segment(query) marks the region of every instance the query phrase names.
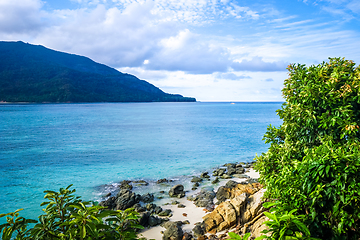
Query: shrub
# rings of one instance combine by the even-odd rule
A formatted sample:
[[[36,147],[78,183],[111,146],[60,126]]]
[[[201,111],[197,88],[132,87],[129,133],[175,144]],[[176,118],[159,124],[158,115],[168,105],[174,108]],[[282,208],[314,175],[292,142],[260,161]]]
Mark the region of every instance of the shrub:
[[[61,188],[59,192],[51,191],[45,191],[45,197],[48,201],[42,203],[41,206],[47,206],[44,210],[44,214],[39,216],[39,221],[27,219],[18,216],[20,209],[12,213],[5,214],[1,214],[0,217],[6,216],[7,223],[0,225],[0,235],[2,240],[10,240],[15,234],[15,239],[32,240],[34,239],[39,240],[59,239],[64,240],[73,240],[94,239],[98,240],[109,239],[137,239],[136,229],[144,228],[138,224],[139,215],[131,208],[124,211],[119,210],[115,211],[107,210],[103,207],[97,205],[93,203],[82,201],[79,197],[74,195],[75,189],[70,190],[71,185],[66,188]],[[36,223],[31,229],[27,229],[29,223]]]
[[[294,210],[300,216],[306,216],[302,220],[310,230],[311,236],[323,239],[358,239],[360,235],[360,176],[359,172],[360,162],[359,142],[360,138],[360,69],[351,61],[338,58],[330,58],[328,62],[308,67],[298,64],[293,64],[288,67],[289,73],[289,78],[285,80],[283,91],[285,102],[277,113],[284,123],[279,127],[269,126],[264,137],[266,143],[270,143],[269,150],[256,158],[257,162],[255,167],[259,172],[261,176],[260,180],[267,188],[266,196],[277,204],[277,215]]]

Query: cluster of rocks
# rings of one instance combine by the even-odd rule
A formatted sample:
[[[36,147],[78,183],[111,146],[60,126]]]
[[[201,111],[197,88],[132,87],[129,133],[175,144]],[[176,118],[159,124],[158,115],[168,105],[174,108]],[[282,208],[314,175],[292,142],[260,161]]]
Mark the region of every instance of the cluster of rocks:
[[[200,186],[203,182],[212,180],[212,184],[218,183],[220,179],[228,179],[233,177],[244,178],[249,178],[246,182],[239,183],[231,180],[227,182],[225,186],[220,186],[216,192],[212,189],[203,189],[196,195],[187,197],[188,200],[193,201],[196,206],[204,209],[208,214],[203,217],[203,221],[195,224],[191,232],[184,232],[181,227],[185,224],[189,224],[189,220],[174,222],[168,221],[172,214],[171,209],[165,209],[152,203],[155,198],[153,194],[149,193],[141,195],[132,192],[133,184],[140,186],[145,186],[149,184],[143,180],[137,181],[129,181],[125,180],[120,183],[120,190],[116,196],[110,197],[99,204],[102,206],[116,210],[124,210],[128,208],[133,208],[140,213],[140,224],[145,227],[151,227],[159,225],[164,226],[163,236],[162,240],[211,239],[227,239],[227,233],[218,234],[219,232],[236,227],[237,232],[242,234],[247,232],[251,232],[253,237],[259,236],[264,227],[261,224],[267,219],[263,213],[265,210],[262,205],[263,201],[262,198],[264,191],[256,179],[250,179],[244,172],[252,165],[241,163],[229,163],[214,170],[211,177],[208,172],[201,173],[200,176],[195,176],[190,180],[193,184],[192,189],[194,190]],[[160,179],[155,183],[164,185],[170,188],[168,195],[174,198],[181,198],[185,197],[186,193],[183,185],[178,184],[171,187],[168,183],[172,180]],[[178,205],[178,208],[186,207],[177,201],[172,201],[171,205]]]
[[[203,221],[196,224],[191,233],[184,233],[181,227],[181,222],[167,222],[164,226],[166,229],[163,234],[163,240],[173,240],[196,239],[200,240],[205,239],[227,239],[228,237],[227,233],[218,234],[216,233],[235,228],[236,228],[236,232],[241,235],[251,231],[252,239],[261,236],[261,232],[265,227],[261,224],[265,221],[269,219],[262,213],[266,210],[263,206],[263,200],[262,198],[265,191],[260,184],[253,180],[244,182],[238,183],[234,181],[230,181],[224,186],[219,188],[216,194],[213,190],[202,191],[195,196],[188,197],[189,200],[194,201],[195,206],[204,207],[208,210],[212,208],[212,211],[203,217]],[[220,199],[217,203],[215,209],[213,201],[215,198]]]

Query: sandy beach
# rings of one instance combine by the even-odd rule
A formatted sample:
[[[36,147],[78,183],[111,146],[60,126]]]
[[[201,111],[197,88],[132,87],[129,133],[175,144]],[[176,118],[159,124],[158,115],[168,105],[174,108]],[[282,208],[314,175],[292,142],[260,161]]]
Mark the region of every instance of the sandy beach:
[[[194,227],[195,223],[203,221],[201,220],[207,213],[204,208],[198,207],[191,201],[186,198],[187,197],[199,193],[201,189],[201,186],[199,189],[192,191],[187,192],[185,197],[178,199],[179,198],[171,198],[171,200],[175,200],[186,206],[184,208],[180,208],[176,205],[162,205],[161,207],[164,209],[171,209],[173,215],[168,219],[171,221],[185,221],[185,220],[189,221],[189,224],[183,224],[182,228],[184,232],[190,232]],[[165,231],[165,228],[158,226],[154,226],[156,227],[146,228],[140,232],[139,237],[144,237],[147,239],[153,239],[158,240],[162,239],[161,231]],[[233,178],[229,179],[218,179],[221,181],[218,183],[213,185],[215,192],[220,186],[224,186],[229,180],[240,182],[247,180],[246,178]],[[254,169],[250,168],[245,174],[252,178],[259,178],[259,175]],[[216,199],[213,200],[216,202]]]

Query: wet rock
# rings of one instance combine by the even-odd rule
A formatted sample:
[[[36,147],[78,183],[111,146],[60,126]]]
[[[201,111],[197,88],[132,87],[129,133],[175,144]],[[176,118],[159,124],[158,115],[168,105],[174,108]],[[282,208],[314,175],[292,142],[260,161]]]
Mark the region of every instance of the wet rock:
[[[218,177],[217,177],[210,183],[215,184],[220,182],[220,181]]]
[[[213,176],[222,176],[224,173],[225,175],[226,169],[220,168],[213,171]]]
[[[143,180],[137,180],[132,182],[139,186],[148,186],[149,184],[149,183]]]
[[[161,191],[158,193],[164,194],[165,192],[166,191]]]
[[[235,174],[236,173],[237,174],[241,174],[245,173],[245,169],[243,167],[240,167],[236,168]]]
[[[133,188],[134,187],[130,184],[131,182],[132,181],[124,180],[122,182],[121,181],[119,186],[121,190],[125,189],[132,190]]]
[[[109,193],[108,193],[103,197],[110,197],[111,195],[110,191]]]
[[[200,178],[210,178],[210,175],[209,177],[208,172],[203,172],[202,174],[201,172]]]
[[[236,169],[234,167],[230,166],[228,166],[227,169],[227,175],[232,175],[236,173]]]
[[[172,197],[176,197],[181,198],[185,196],[184,187],[183,185],[179,184],[174,186],[170,189],[169,194],[169,196]]]
[[[157,183],[158,184],[163,183],[167,183],[170,181],[165,178],[164,178],[162,179],[157,180],[156,184]]]
[[[195,182],[193,185],[193,187],[199,187],[200,185],[200,183],[199,182]]]
[[[117,195],[117,197],[115,201],[117,210],[124,210],[131,207],[135,204],[140,202],[140,200],[141,196],[132,192],[132,191],[128,189],[123,189],[125,190],[121,190]]]
[[[225,167],[230,167],[235,168],[236,166],[236,164],[234,163],[229,163],[222,165]]]
[[[222,174],[220,177],[223,179],[229,179],[233,177],[227,174]]]
[[[225,187],[230,188],[234,188],[238,183],[238,182],[231,180],[229,181],[225,184]]]
[[[191,182],[198,182],[196,183],[201,182],[202,182],[202,179],[198,177],[197,178],[196,176],[192,178]]]
[[[147,193],[141,196],[141,201],[145,203],[149,203],[154,201],[154,195],[149,193]]]

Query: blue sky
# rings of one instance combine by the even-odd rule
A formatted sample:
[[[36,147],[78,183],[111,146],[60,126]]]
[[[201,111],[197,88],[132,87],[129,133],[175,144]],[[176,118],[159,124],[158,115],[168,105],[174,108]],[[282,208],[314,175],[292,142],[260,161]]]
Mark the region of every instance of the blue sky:
[[[142,79],[146,80],[165,91],[195,97],[200,101],[282,101],[281,89],[287,76],[286,66],[290,63],[317,64],[331,57],[344,57],[360,64],[360,0],[256,0],[250,1],[220,0],[42,0],[0,0],[0,41],[21,41],[42,45],[57,50],[82,55],[115,68],[122,72],[133,74]]]

